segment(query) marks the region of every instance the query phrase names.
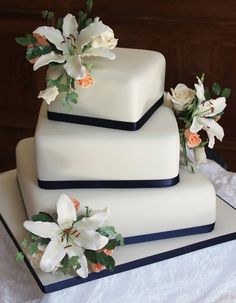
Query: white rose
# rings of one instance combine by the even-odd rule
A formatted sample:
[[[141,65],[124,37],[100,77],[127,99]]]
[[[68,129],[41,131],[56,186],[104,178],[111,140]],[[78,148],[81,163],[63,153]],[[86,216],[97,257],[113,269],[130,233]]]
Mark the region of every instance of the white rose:
[[[49,104],[53,101],[54,101],[57,96],[59,93],[58,88],[55,86],[51,87],[49,87],[44,90],[39,92],[38,98],[42,98],[47,102],[45,103]]]
[[[189,105],[193,100],[195,96],[195,91],[189,88],[184,84],[179,83],[173,90],[171,87],[171,91],[172,95],[169,93],[167,93],[167,98],[171,100],[174,109],[179,112],[182,111],[186,110]]]
[[[117,44],[117,39],[114,38],[114,34],[112,30],[112,29],[109,28],[107,31],[92,39],[91,44],[92,48],[98,48],[105,47],[103,48],[113,49]]]
[[[114,49],[114,48],[117,44],[118,39],[115,39],[113,30],[109,27],[105,25],[104,25],[102,21],[101,20],[100,22],[98,17],[96,17],[93,24],[95,29],[94,33],[96,33],[96,29],[100,33],[92,38],[91,43],[91,47],[96,49],[97,48],[103,48]],[[103,30],[103,32],[100,31]]]

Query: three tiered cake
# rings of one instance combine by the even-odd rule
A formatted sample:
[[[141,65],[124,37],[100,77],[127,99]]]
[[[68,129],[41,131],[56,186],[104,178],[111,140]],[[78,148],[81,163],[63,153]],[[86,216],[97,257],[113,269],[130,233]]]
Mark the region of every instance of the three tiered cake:
[[[50,105],[47,112],[47,106],[43,103],[39,116],[35,137],[21,141],[17,147],[17,163],[18,179],[25,204],[29,217],[40,211],[52,212],[61,193],[65,192],[93,208],[103,208],[107,206],[111,211],[111,221],[123,235],[127,244],[170,237],[211,231],[214,227],[215,217],[215,193],[212,185],[202,176],[197,173],[193,173],[184,168],[179,170],[179,136],[177,124],[172,110],[163,105],[154,111],[140,129],[133,131],[121,129],[112,129],[110,123],[121,123],[118,128],[122,128],[122,122],[129,123],[135,123],[139,120],[162,98],[164,91],[165,59],[160,53],[142,50],[122,49],[116,48],[116,55],[117,59],[110,64],[108,70],[104,70],[104,65],[99,61],[94,60],[94,68],[98,84],[88,89],[81,89],[81,99],[75,107],[73,113],[63,115],[59,98]],[[94,118],[93,124],[102,123],[103,127],[71,123],[71,116]],[[47,113],[60,113],[66,122],[48,120]],[[90,101],[99,103],[90,109]]]
[[[125,244],[130,244],[213,231],[216,218],[216,196],[212,184],[197,172],[193,173],[187,167],[179,169],[180,151],[181,146],[187,165],[188,161],[186,146],[202,151],[207,141],[203,141],[197,133],[203,129],[207,131],[210,147],[214,146],[214,137],[222,139],[223,131],[216,121],[226,105],[224,96],[230,93],[228,89],[223,90],[221,96],[214,100],[206,99],[203,83],[199,78],[194,91],[180,83],[172,92],[171,101],[176,112],[163,104],[165,73],[165,59],[163,55],[154,51],[119,48],[114,49],[117,43],[112,30],[97,18],[85,20],[80,18],[78,26],[76,17],[69,14],[64,17],[58,28],[42,26],[25,37],[17,38],[17,42],[28,47],[26,57],[34,66],[34,70],[49,64],[47,75],[47,88],[38,95],[48,103],[42,104],[34,138],[25,139],[18,144],[16,152],[18,181],[28,216],[35,222],[26,221],[24,225],[32,234],[33,246],[26,241],[24,246],[34,255],[40,254],[40,268],[48,273],[59,268],[75,270],[82,277],[88,277],[88,265],[101,269],[103,265],[112,270],[115,262],[110,255],[113,249],[122,243],[123,239],[110,224],[114,225],[124,237]],[[81,203],[88,207],[82,215],[77,213]],[[184,128],[180,131],[175,117],[185,122]],[[215,87],[216,95],[220,95],[219,87]],[[106,221],[110,209],[110,222]],[[56,208],[58,216],[52,216]],[[89,208],[104,210],[93,211]]]

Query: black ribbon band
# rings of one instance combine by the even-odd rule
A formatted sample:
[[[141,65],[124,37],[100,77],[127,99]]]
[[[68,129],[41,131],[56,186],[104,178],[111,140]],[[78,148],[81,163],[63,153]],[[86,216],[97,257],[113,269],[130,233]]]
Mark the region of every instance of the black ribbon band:
[[[38,184],[40,188],[45,189],[57,189],[80,188],[145,188],[166,187],[173,186],[179,182],[179,175],[173,178],[160,180],[120,180],[114,181],[114,180],[92,181],[94,180],[86,181],[79,181],[75,180],[67,181],[50,181],[38,180]]]
[[[72,123],[79,124],[94,126],[104,127],[106,128],[119,129],[123,130],[134,131],[140,129],[145,123],[153,114],[163,103],[163,95],[137,122],[130,122],[111,120],[107,119],[103,119],[91,117],[75,115],[63,113],[59,113],[48,111],[47,113],[48,119],[56,121]]]

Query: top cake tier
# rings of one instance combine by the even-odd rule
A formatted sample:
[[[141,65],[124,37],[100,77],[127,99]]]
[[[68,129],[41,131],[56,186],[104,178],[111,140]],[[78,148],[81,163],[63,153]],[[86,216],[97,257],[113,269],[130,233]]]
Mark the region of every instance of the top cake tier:
[[[158,107],[162,102],[162,98],[164,90],[165,68],[165,58],[160,52],[134,49],[117,48],[113,51],[116,55],[116,60],[108,60],[101,58],[94,58],[92,61],[93,64],[92,75],[96,82],[90,87],[84,88],[75,83],[78,94],[78,102],[74,105],[71,113],[66,112],[65,108],[62,103],[62,94],[58,95],[55,101],[48,106],[48,117],[52,120],[100,126],[112,128],[131,130],[135,130],[141,127]],[[49,67],[47,78],[56,79],[60,73],[60,66]]]

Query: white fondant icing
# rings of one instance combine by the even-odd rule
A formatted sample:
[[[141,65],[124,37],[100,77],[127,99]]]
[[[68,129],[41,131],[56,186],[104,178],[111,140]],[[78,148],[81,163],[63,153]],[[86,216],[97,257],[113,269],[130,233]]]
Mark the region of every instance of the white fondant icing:
[[[148,180],[167,179],[177,177],[179,170],[179,137],[177,124],[172,110],[162,105],[157,111],[145,124],[141,129],[133,132],[59,122],[51,121],[47,119],[46,108],[46,104],[43,104],[39,117],[35,136],[36,154],[36,162],[38,179],[46,181],[69,180]]]
[[[215,229],[211,233],[194,235],[185,237],[180,237],[174,238],[135,244],[136,245],[126,245],[114,251],[113,256],[116,262],[116,266],[122,264],[134,261],[136,267],[142,265],[142,260],[150,256],[167,252],[168,258],[168,252],[194,244],[212,239],[214,244],[214,240],[218,237],[226,236],[225,241],[227,241],[227,234],[235,234],[235,229],[236,213],[232,208],[217,197],[217,217]],[[27,237],[27,232],[23,227],[23,223],[27,217],[25,211],[24,203],[21,197],[16,179],[16,172],[12,171],[8,173],[0,175],[0,212],[17,242],[21,243],[23,238]],[[186,279],[181,278],[180,286],[183,281],[187,281],[192,270],[199,265],[198,259],[203,257],[205,261],[201,264],[205,266],[215,252],[211,250],[204,250],[206,254],[189,255],[188,259],[179,258],[175,259],[175,263],[170,263],[175,266],[175,274],[172,278],[172,285],[176,287],[176,279],[179,279],[178,270],[181,270],[184,261],[189,262],[193,257],[193,266],[184,272]],[[73,277],[72,275],[64,275],[60,270],[53,274],[43,272],[39,270],[34,271],[43,285],[46,286],[60,282],[59,288],[63,287],[61,282]],[[166,262],[166,266],[162,268],[158,267],[154,268],[146,267],[140,278],[139,285],[144,286],[143,282],[146,278],[150,279],[150,273],[158,273],[158,276],[153,276],[153,280],[156,284],[156,279],[162,276],[164,272],[171,264]],[[125,284],[132,276],[127,273],[124,282],[124,275],[118,280],[112,281],[112,285],[116,285],[120,283]],[[224,254],[228,255],[228,245],[220,247],[221,251],[218,250],[219,256],[214,265],[221,261],[222,249]],[[163,281],[164,294],[166,295],[166,281],[173,272],[170,268]],[[90,285],[90,290],[96,294],[97,290],[91,282]],[[205,268],[199,273],[199,279],[202,283],[202,274]],[[211,273],[215,276],[215,270],[212,265]],[[152,263],[156,260],[152,258],[146,264]],[[112,289],[111,292],[110,298],[114,298],[114,293]],[[15,267],[11,267],[12,273],[16,273]],[[225,267],[225,275],[229,271],[228,267]],[[127,264],[129,269],[133,268],[132,264]],[[22,273],[20,271],[17,277],[21,278]],[[217,275],[219,282],[222,276]],[[136,301],[135,293],[132,301]],[[135,274],[140,275],[140,272],[135,271]],[[78,292],[74,296],[77,300]],[[106,289],[109,291],[109,284]],[[231,256],[233,257],[233,247]],[[185,270],[190,265],[185,266]],[[29,285],[33,286],[33,282]],[[69,298],[66,302],[70,302]],[[12,253],[15,253],[12,248]],[[24,286],[22,289],[25,289],[25,283]],[[8,284],[9,290],[11,288]],[[5,234],[2,239],[4,240]]]
[[[88,59],[94,64],[91,75],[95,78],[95,83],[92,87],[84,88],[76,84],[76,88],[79,96],[77,105],[73,105],[73,110],[72,115],[78,115],[130,122],[137,122],[145,113],[158,99],[162,97],[164,91],[165,69],[165,59],[163,55],[157,52],[144,50],[117,48],[113,51],[116,55],[116,60],[109,60],[102,58]],[[62,95],[60,95],[48,107],[49,111],[61,113],[66,113],[65,109],[62,104]],[[58,77],[58,68],[53,67],[48,73],[48,78],[54,79]]]
[[[18,178],[22,194],[29,217],[34,214],[40,211],[51,212],[55,209],[57,199],[63,192],[78,199],[83,206],[88,206],[94,209],[102,209],[107,206],[111,212],[111,216],[110,221],[124,237],[134,236],[179,229],[210,224],[215,222],[216,214],[216,200],[214,188],[210,182],[204,177],[198,173],[192,173],[187,170],[182,169],[180,172],[180,183],[175,186],[167,188],[127,189],[79,189],[57,190],[48,190],[40,189],[37,185],[37,178],[35,169],[34,146],[34,139],[30,138],[22,141],[18,144],[16,153],[17,163]]]

